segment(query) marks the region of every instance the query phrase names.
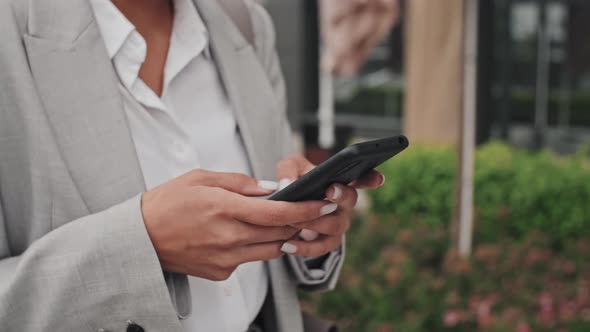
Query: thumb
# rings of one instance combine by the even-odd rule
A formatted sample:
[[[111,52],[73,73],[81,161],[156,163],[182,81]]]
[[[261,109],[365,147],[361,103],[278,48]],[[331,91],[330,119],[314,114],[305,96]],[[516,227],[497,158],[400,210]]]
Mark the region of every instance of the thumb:
[[[292,181],[296,180],[301,176],[305,174],[315,167],[312,163],[307,160],[303,155],[294,155],[286,159],[282,160],[278,163],[276,171],[277,177],[280,181],[288,179]]]
[[[274,181],[257,180],[244,174],[237,173],[215,172],[203,170],[195,170],[187,174],[189,180],[189,184],[193,186],[200,186],[217,187],[236,193],[247,196],[263,196],[271,194],[278,189],[278,183]]]

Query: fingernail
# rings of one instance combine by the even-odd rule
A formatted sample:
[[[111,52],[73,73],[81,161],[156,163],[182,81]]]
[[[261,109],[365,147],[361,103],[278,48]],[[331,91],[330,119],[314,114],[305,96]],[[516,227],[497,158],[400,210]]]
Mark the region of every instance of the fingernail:
[[[308,241],[312,241],[318,238],[319,234],[316,232],[311,230],[305,229],[303,229],[300,233],[299,235],[303,240]]]
[[[341,198],[342,194],[342,189],[338,186],[334,185],[333,188],[334,190],[331,197],[334,200],[339,200]]]
[[[381,181],[379,185],[379,186],[383,186],[385,182],[385,176],[381,173],[379,173],[381,177]]]
[[[293,180],[289,178],[284,178],[280,180],[278,185],[278,189],[281,190],[288,186],[289,185],[293,182]]]
[[[297,246],[293,245],[293,244],[286,242],[281,246],[281,251],[288,254],[294,254],[297,250]]]
[[[258,181],[258,186],[261,190],[271,192],[275,191],[279,188],[279,184],[277,182],[273,181],[260,180],[262,181]]]
[[[336,203],[331,203],[323,206],[320,210],[320,216],[324,216],[332,213],[337,210],[338,206]]]

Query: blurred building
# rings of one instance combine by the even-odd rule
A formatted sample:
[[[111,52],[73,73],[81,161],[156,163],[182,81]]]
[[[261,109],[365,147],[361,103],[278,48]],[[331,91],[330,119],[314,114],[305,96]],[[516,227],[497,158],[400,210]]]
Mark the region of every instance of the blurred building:
[[[586,33],[590,25],[590,0],[480,0],[478,19],[477,141],[481,143],[491,139],[503,139],[517,145],[535,148],[545,146],[567,153],[575,150],[579,145],[590,141],[590,43]],[[453,134],[443,131],[458,131],[451,124],[458,121],[462,89],[454,76],[460,77],[463,62],[460,29],[463,21],[462,0],[436,1],[402,1],[404,11],[400,24],[392,31],[390,37],[378,47],[357,77],[336,80],[334,88],[338,147],[346,144],[351,137],[359,136],[369,138],[399,133],[404,129],[416,132],[410,127],[425,128],[419,135],[441,129],[430,140],[452,141]],[[266,2],[278,29],[278,45],[289,87],[291,121],[300,132],[304,133],[308,147],[317,140],[318,70],[319,39],[316,0],[289,1],[274,0]],[[428,129],[428,120],[439,116],[432,122],[434,127]]]
[[[480,58],[479,114],[479,140],[483,141],[491,137],[505,139],[519,145],[535,147],[547,145],[559,151],[570,152],[590,139],[590,45],[587,34],[590,23],[590,2],[583,0],[553,1],[544,0],[499,0],[495,1],[483,1],[480,16]]]

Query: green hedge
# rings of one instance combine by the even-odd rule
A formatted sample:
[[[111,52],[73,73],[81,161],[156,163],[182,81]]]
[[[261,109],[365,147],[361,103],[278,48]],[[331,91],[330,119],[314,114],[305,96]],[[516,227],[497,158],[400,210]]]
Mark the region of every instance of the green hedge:
[[[302,294],[306,308],[337,321],[345,332],[417,332],[432,331],[455,332],[590,332],[590,207],[590,167],[587,153],[581,150],[576,156],[560,157],[548,152],[536,153],[515,149],[500,143],[491,143],[479,148],[476,155],[475,190],[476,220],[476,235],[472,257],[463,260],[450,246],[449,227],[452,211],[456,158],[454,151],[449,147],[413,146],[381,167],[387,178],[386,186],[371,192],[374,212],[353,222],[347,238],[347,257],[338,288],[333,292],[316,295]]]
[[[538,232],[530,232],[517,241],[506,238],[493,243],[475,242],[472,259],[462,259],[449,246],[448,228],[441,224],[434,225],[420,219],[410,223],[386,216],[379,217],[371,216],[354,222],[348,234],[346,259],[339,285],[335,291],[323,294],[302,294],[305,307],[325,317],[336,320],[344,332],[516,332],[586,332],[590,330],[590,238],[571,239],[558,248],[552,248],[552,235]]]
[[[572,236],[590,236],[590,165],[587,160],[587,153],[583,151],[574,156],[560,157],[546,151],[538,153],[515,149],[499,142],[493,142],[479,148],[476,153],[475,186],[475,207],[476,235],[485,240],[491,240],[508,235],[517,238],[533,229],[551,234],[558,243]],[[375,212],[391,214],[404,221],[410,221],[418,217],[432,224],[447,224],[451,220],[454,191],[456,156],[454,150],[448,147],[413,146],[381,167],[387,179],[387,185],[378,190],[370,192]]]

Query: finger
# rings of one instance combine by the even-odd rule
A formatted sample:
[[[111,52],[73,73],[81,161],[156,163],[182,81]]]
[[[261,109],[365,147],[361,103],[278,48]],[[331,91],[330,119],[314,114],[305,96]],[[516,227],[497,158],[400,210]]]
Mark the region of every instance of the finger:
[[[338,210],[330,215],[337,218],[332,218],[332,222],[320,222],[321,224],[320,229],[317,228],[316,223],[327,218],[327,216],[316,220],[299,224],[296,226],[303,228],[299,236],[299,237],[305,241],[312,241],[318,238],[319,233],[331,235],[336,234],[341,228],[348,229],[349,223],[347,219],[343,227],[337,222],[342,215],[346,215],[346,218],[349,219],[348,214],[354,207],[358,199],[358,194],[355,188],[339,184],[333,184],[327,191],[326,196],[328,200],[338,204]]]
[[[240,264],[257,261],[263,261],[275,259],[280,257],[284,255],[281,249],[283,242],[271,242],[267,243],[255,244],[244,246],[239,248],[234,251],[237,258]]]
[[[308,161],[304,156],[300,155],[293,155],[286,159],[281,160],[277,165],[276,174],[277,172],[277,178],[295,178],[295,179],[308,172],[316,166]]]
[[[278,163],[276,171],[277,177],[279,181],[279,191],[290,184],[298,178],[299,178],[299,168],[294,159],[288,158],[289,159],[282,160]]]
[[[246,175],[238,173],[233,173],[215,172],[198,169],[190,172],[184,175],[191,185],[196,186],[218,187],[239,194],[249,196],[262,196],[271,194],[278,189],[278,183],[274,181],[262,180],[257,180]]]
[[[286,159],[280,161],[277,165],[276,173],[279,180],[279,188],[281,189],[285,187],[301,176],[308,172],[316,166],[307,160],[304,156],[300,155],[294,155]]]
[[[237,230],[239,233],[237,244],[241,246],[255,244],[282,241],[286,241],[297,235],[300,231],[300,229],[290,226],[282,226],[272,227],[255,225],[247,223],[239,223],[240,225]]]
[[[328,189],[326,193],[326,197],[328,200],[338,204],[339,210],[345,211],[349,211],[353,209],[358,199],[358,194],[355,188],[348,186],[340,184],[332,184]]]
[[[350,225],[350,214],[340,211],[337,213],[319,218],[313,221],[302,223],[301,226],[310,231],[319,234],[333,236],[339,235],[343,235],[349,229]],[[305,241],[312,241],[316,239],[311,240],[300,235]]]
[[[300,233],[298,235],[302,240],[307,241],[311,241],[316,240],[319,236],[320,234],[316,231],[309,229],[302,229]]]
[[[342,236],[322,236],[314,241],[309,242],[294,240],[290,240],[282,245],[280,249],[282,252],[296,256],[313,257],[318,257],[326,254],[339,248],[342,242]]]
[[[224,207],[229,215],[238,220],[257,225],[264,226],[281,226],[294,225],[303,222],[316,219],[324,215],[330,214],[338,208],[337,204],[323,201],[285,202],[250,198],[238,195],[231,195],[224,203]]]
[[[385,179],[384,174],[374,169],[369,172],[353,182],[349,185],[357,189],[375,189],[381,186],[385,183]]]

